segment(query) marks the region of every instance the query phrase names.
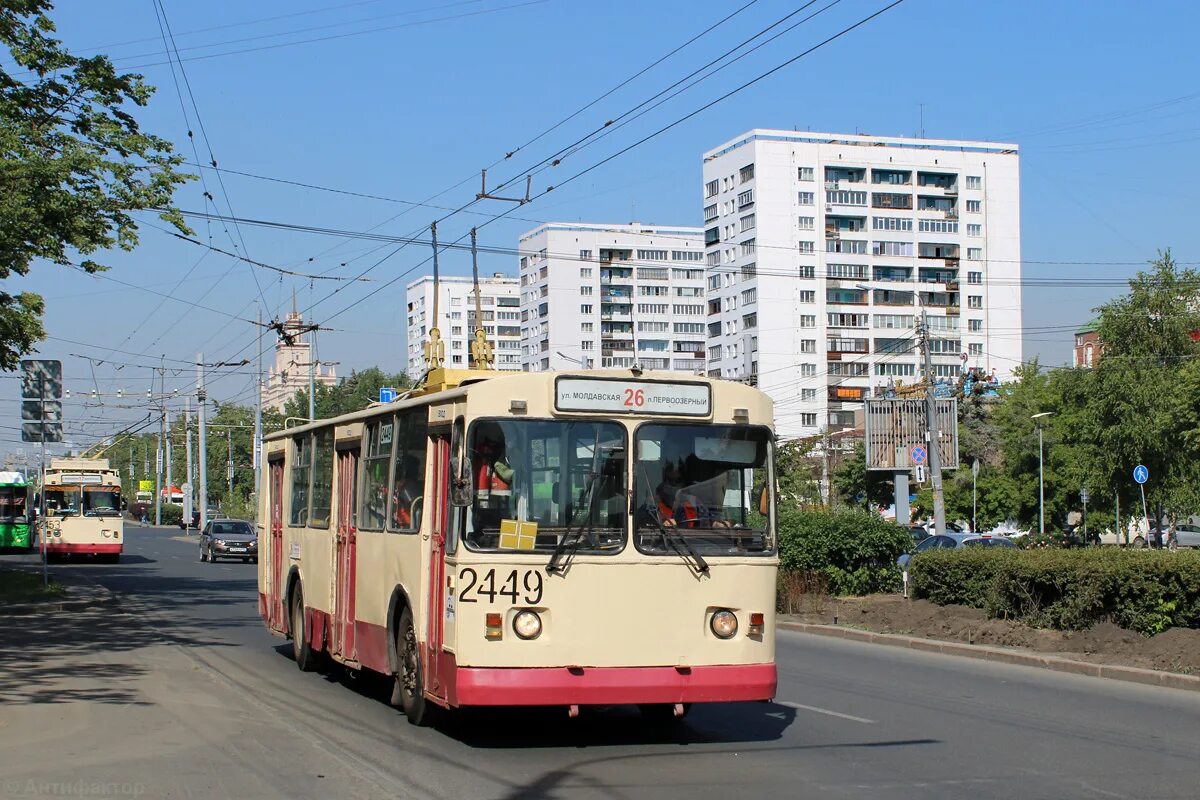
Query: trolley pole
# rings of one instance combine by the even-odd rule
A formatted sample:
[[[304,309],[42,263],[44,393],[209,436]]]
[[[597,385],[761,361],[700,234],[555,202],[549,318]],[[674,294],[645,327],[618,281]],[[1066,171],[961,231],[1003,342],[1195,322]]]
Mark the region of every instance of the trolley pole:
[[[203,530],[206,525],[208,518],[207,471],[207,452],[205,407],[207,398],[204,386],[204,374],[203,353],[197,353],[197,384],[199,455],[198,459],[199,483],[200,529]]]
[[[934,380],[928,335],[927,312],[922,308],[920,336],[920,341],[923,353],[927,385],[926,392],[926,408],[929,442],[928,453],[934,504],[934,516],[935,534],[940,535],[945,534],[945,512],[940,451],[940,434],[936,412],[936,400],[934,394]]]

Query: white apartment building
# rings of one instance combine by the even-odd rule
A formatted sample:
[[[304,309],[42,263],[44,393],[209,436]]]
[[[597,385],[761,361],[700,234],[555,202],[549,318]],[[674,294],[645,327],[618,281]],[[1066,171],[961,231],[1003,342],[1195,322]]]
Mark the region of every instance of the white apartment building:
[[[521,336],[523,368],[527,371],[634,366],[635,361],[644,369],[678,370],[695,374],[704,372],[705,314],[702,229],[631,224],[548,223],[530,231],[520,237]]]
[[[480,278],[480,308],[483,327],[493,348],[495,370],[521,371],[521,350],[520,301],[517,279],[495,272],[491,278]],[[473,280],[467,277],[440,277],[438,318],[436,324],[439,329],[445,352],[444,366],[453,369],[466,369],[470,367],[470,346],[475,330],[475,297]],[[426,276],[407,284],[407,373],[415,380],[425,372],[424,346],[429,329],[434,327],[433,314],[434,286],[432,276]]]
[[[1022,359],[1022,331],[1018,152],[1014,144],[765,130],[752,130],[704,154],[702,187],[707,269],[707,371],[710,376],[753,380],[775,400],[777,427],[782,436],[799,436],[851,426],[865,396],[897,382],[912,383],[921,379],[921,357],[914,326],[924,312],[928,315],[933,369],[938,379],[953,380],[968,366],[1005,378]]]

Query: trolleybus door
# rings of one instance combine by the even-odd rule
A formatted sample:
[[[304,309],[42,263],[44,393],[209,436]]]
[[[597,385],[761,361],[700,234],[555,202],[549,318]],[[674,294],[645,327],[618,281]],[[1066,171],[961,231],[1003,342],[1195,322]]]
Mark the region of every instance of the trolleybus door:
[[[268,601],[268,625],[277,630],[285,630],[286,611],[284,607],[284,602],[282,582],[283,578],[283,522],[282,505],[283,483],[283,460],[274,460],[269,462],[269,475],[268,479],[270,512],[269,528],[270,578]]]
[[[425,668],[427,691],[440,698],[446,698],[447,689],[443,676],[445,665],[442,649],[444,636],[445,562],[445,552],[447,525],[450,444],[448,436],[440,435],[433,438],[434,466],[432,474],[432,497],[434,501],[430,518],[431,532],[430,564],[427,603],[428,607]]]
[[[356,660],[354,623],[355,619],[356,541],[356,521],[353,515],[356,502],[356,485],[358,461],[358,452],[346,450],[338,453],[337,463],[338,515],[336,538],[336,571],[333,631],[333,653],[349,660]]]

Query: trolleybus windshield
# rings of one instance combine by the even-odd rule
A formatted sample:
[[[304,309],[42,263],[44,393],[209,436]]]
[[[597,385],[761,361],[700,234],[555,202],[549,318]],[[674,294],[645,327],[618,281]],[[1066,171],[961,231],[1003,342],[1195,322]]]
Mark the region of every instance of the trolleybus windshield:
[[[763,555],[774,551],[765,509],[760,503],[768,478],[770,431],[763,427],[678,424],[644,424],[635,431],[636,459],[634,468],[635,542],[640,551],[657,556],[676,553],[671,539],[684,539],[700,555]]]
[[[463,539],[469,548],[479,550],[553,552],[566,537],[570,537],[574,553],[617,553],[624,548],[628,497],[625,488],[627,439],[624,427],[607,421],[505,420],[478,421],[471,428],[469,445],[472,498]]]
[[[84,486],[83,505],[84,516],[99,517],[120,515],[120,491],[118,487],[112,486]]]
[[[80,492],[79,487],[50,486],[46,488],[46,507],[48,515],[63,516],[70,516],[79,514]]]
[[[27,487],[23,485],[2,485],[0,489],[0,521],[7,522],[23,522],[26,518]]]

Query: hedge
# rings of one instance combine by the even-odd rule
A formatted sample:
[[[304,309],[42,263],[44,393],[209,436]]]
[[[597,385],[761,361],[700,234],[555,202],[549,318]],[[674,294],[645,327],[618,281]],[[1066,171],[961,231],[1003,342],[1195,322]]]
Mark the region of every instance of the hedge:
[[[1048,549],[1024,551],[984,548],[967,548],[952,550],[935,550],[915,556],[908,567],[912,594],[941,605],[958,604],[984,609],[993,617],[1020,620],[1036,626],[1068,630],[1083,630],[1101,621],[1108,621],[1149,636],[1172,627],[1200,628],[1200,552],[1137,551],[1100,548],[1066,550]]]
[[[904,528],[885,521],[875,514],[861,510],[841,510],[837,511],[783,511],[779,521],[779,548],[781,569],[786,572],[815,573],[823,576],[829,592],[839,595],[867,593],[898,590],[901,582],[901,572],[896,566],[896,559],[912,546],[911,534]]]

